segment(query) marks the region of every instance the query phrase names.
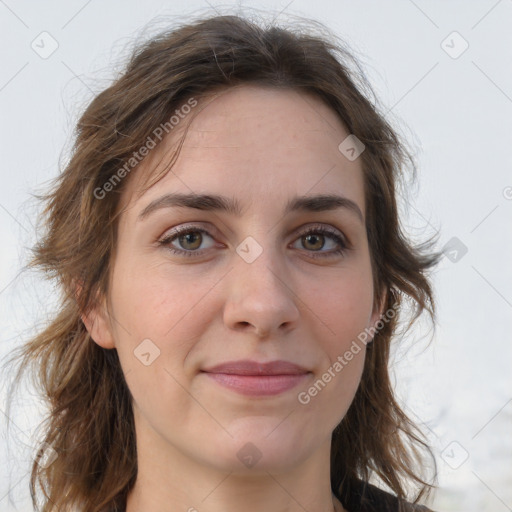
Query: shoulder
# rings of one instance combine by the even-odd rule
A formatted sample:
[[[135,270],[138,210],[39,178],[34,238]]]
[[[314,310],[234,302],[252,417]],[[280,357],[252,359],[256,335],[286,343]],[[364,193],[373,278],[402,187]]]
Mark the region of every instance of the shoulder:
[[[378,488],[370,484],[361,481],[360,483],[351,495],[346,503],[343,503],[344,508],[349,512],[433,512],[432,510],[422,505],[417,505],[410,503],[401,502],[402,508],[399,508],[399,501],[397,497]]]

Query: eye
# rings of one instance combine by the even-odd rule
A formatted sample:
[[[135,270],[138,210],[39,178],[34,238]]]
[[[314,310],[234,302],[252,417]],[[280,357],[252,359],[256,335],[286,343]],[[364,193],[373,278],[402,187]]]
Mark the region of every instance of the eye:
[[[159,245],[164,246],[169,250],[175,254],[187,256],[196,256],[204,252],[196,250],[201,246],[205,236],[213,240],[210,234],[204,229],[196,227],[182,227],[180,226],[165,236],[163,239],[159,240]],[[216,244],[211,244],[207,249],[215,245]]]
[[[342,234],[335,229],[323,226],[313,226],[301,233],[300,237],[296,242],[301,242],[303,247],[305,247],[308,251],[314,253],[309,256],[315,258],[319,258],[330,257],[343,254],[348,248],[348,244]],[[326,239],[330,241],[330,245],[333,246],[333,250],[327,251],[320,250],[326,246]]]
[[[159,246],[163,246],[174,254],[181,256],[194,257],[200,256],[205,251],[215,246],[213,238],[207,230],[194,226],[179,226],[171,231],[158,241]],[[324,258],[342,255],[349,247],[347,242],[343,234],[337,230],[323,226],[312,226],[301,233],[295,243],[300,242],[311,258]],[[206,238],[213,241],[206,247],[200,248]],[[326,245],[332,245],[332,250],[327,251],[323,250]]]

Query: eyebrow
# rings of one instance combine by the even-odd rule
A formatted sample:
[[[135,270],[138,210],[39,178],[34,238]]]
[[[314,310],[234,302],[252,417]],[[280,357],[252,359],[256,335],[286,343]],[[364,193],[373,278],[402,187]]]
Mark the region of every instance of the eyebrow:
[[[189,193],[188,194],[178,193],[168,193],[154,200],[143,209],[138,216],[138,220],[141,221],[156,211],[165,208],[177,207],[194,209],[206,211],[215,211],[226,212],[233,215],[241,216],[243,212],[241,205],[236,199],[217,195]],[[314,212],[329,211],[341,208],[347,209],[357,215],[360,221],[364,223],[364,218],[361,210],[355,202],[343,196],[332,194],[324,194],[312,196],[297,196],[289,200],[285,207],[284,215],[293,212]]]

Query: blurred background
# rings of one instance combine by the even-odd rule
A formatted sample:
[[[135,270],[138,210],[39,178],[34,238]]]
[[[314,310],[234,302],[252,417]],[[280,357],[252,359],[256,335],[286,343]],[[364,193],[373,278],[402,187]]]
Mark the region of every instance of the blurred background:
[[[32,195],[42,191],[65,163],[77,117],[86,104],[117,75],[132,45],[163,29],[201,15],[270,12],[284,25],[293,24],[295,15],[319,20],[345,42],[362,65],[387,118],[408,141],[418,164],[418,180],[401,195],[401,208],[407,233],[418,242],[439,232],[437,248],[445,254],[433,278],[438,304],[438,322],[435,332],[425,320],[405,335],[394,353],[392,364],[397,392],[406,411],[421,425],[436,453],[440,484],[431,505],[437,512],[512,511],[512,33],[512,0],[440,0],[346,1],[266,0],[219,3],[205,0],[144,1],[50,0],[45,2],[0,0],[1,65],[0,70],[0,176],[0,359],[4,357],[47,322],[58,301],[56,291],[42,277],[23,270],[36,236],[38,205]],[[1,375],[0,416],[0,511],[31,511],[28,486],[30,465],[45,409],[35,389],[26,381],[10,411],[6,407],[10,374]]]

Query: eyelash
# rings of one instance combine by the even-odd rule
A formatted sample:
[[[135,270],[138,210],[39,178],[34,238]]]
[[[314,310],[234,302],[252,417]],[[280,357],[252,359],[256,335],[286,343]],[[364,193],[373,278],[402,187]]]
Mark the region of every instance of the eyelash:
[[[319,227],[311,226],[301,233],[297,239],[302,238],[311,234],[316,234],[327,235],[333,239],[338,245],[338,249],[327,252],[323,251],[306,251],[312,253],[311,258],[327,258],[342,255],[349,249],[347,242],[337,231],[327,227]],[[192,250],[181,250],[171,246],[170,243],[179,237],[186,234],[193,233],[200,233],[205,234],[213,238],[211,234],[206,230],[198,227],[190,226],[177,228],[167,236],[157,242],[159,246],[163,246],[174,254],[181,256],[192,257],[200,257],[204,251]]]

